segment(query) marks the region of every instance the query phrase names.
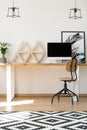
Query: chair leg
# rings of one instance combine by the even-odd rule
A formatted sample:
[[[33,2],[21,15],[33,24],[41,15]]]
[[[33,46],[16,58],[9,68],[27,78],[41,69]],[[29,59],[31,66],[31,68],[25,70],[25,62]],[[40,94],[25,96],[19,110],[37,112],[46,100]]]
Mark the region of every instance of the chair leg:
[[[64,88],[57,93],[53,95],[51,102],[52,105],[54,98],[54,97],[58,95],[58,102],[59,100],[60,95],[64,90],[64,94],[67,94],[67,85],[65,80],[64,83]]]
[[[68,89],[67,90],[67,91],[72,100],[72,106],[73,104],[73,97],[71,93],[70,93]]]
[[[52,96],[51,104],[53,104],[54,97],[58,95],[58,102],[60,98],[60,94],[64,91],[65,94],[70,94],[68,95],[71,97],[72,101],[72,106],[73,104],[73,96],[76,96],[77,100],[77,103],[79,101],[78,98],[77,94],[76,94],[72,91],[68,89],[64,90],[66,89],[62,89],[62,90]],[[66,90],[66,93],[65,92]]]
[[[79,100],[78,99],[78,95],[72,91],[68,89],[68,91],[74,95],[74,97],[75,95],[77,99],[77,103]]]
[[[56,94],[55,93],[52,97],[51,104],[53,104],[54,97],[58,95]]]
[[[59,98],[60,94],[65,90],[63,88],[62,90],[52,96],[51,104],[53,104],[54,97],[58,95],[58,100],[59,102]]]
[[[65,80],[64,83],[64,89],[63,89],[57,93],[52,96],[51,104],[53,104],[54,97],[58,95],[58,102],[60,98],[60,94],[64,91],[64,94],[69,94],[70,98],[71,96],[72,102],[72,106],[73,104],[73,96],[76,96],[77,100],[78,103],[79,99],[78,101],[78,95],[76,94],[72,91],[67,88],[67,84]]]

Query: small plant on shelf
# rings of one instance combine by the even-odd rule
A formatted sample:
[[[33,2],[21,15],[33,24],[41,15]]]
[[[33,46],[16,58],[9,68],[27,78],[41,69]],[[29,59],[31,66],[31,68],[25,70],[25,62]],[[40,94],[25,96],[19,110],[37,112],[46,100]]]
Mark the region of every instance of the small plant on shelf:
[[[5,58],[6,54],[6,53],[10,45],[10,43],[0,42],[0,50],[2,57],[1,59],[0,57],[1,61],[0,62],[6,62],[6,56]]]

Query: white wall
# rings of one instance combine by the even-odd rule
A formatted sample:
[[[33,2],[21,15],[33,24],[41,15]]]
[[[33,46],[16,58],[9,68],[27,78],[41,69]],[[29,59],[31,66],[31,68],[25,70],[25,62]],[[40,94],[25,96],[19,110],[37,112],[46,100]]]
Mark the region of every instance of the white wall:
[[[28,41],[32,48],[37,40],[41,41],[46,49],[47,42],[60,42],[61,40],[61,31],[85,31],[86,34],[87,32],[87,0],[77,0],[77,7],[82,9],[82,19],[73,20],[68,18],[69,16],[69,9],[74,7],[74,0],[15,0],[15,6],[19,7],[20,9],[20,18],[10,18],[6,17],[7,13],[7,8],[11,6],[12,5],[11,0],[0,0],[0,41],[8,42],[12,44],[11,45],[8,55],[8,61],[12,62],[11,61],[17,49],[23,40]],[[16,70],[16,92],[19,93],[51,93],[56,92],[56,87],[60,86],[61,84],[60,82],[56,82],[54,78],[61,76],[64,72],[65,71],[61,68],[57,67],[48,68],[50,67],[44,68],[46,67],[31,67],[33,68],[25,67],[17,67]],[[5,69],[1,67],[0,68],[1,73],[0,78],[2,81],[0,84],[0,93],[5,93],[6,88],[6,84],[3,80],[6,80],[5,75]],[[85,84],[84,88],[80,88],[80,93],[87,93],[87,88],[85,92],[86,83],[86,79],[85,82],[81,81],[81,87]],[[87,70],[87,68],[83,68],[86,70],[81,69],[83,75],[81,76],[84,76],[83,70],[85,73]],[[87,37],[86,39],[86,45],[87,43]]]

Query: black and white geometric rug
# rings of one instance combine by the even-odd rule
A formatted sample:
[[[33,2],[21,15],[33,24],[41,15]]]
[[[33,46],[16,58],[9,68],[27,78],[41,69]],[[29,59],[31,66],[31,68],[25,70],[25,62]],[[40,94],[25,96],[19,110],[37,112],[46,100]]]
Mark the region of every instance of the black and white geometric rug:
[[[29,111],[24,111],[22,112],[0,112],[0,130],[87,130],[87,112],[75,111],[57,111],[53,112],[41,111],[37,112]]]

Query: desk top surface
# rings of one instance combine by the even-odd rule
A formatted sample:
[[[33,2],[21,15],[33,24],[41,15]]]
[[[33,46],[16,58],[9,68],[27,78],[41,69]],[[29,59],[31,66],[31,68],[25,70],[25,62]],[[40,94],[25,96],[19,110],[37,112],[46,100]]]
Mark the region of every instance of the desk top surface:
[[[0,66],[26,66],[24,65],[31,66],[64,66],[66,64],[64,63],[0,63]],[[78,63],[78,66],[87,66],[87,63]]]
[[[31,66],[54,66],[52,65],[57,66],[64,66],[66,64],[64,63],[0,63],[0,66],[26,66],[24,65]]]

